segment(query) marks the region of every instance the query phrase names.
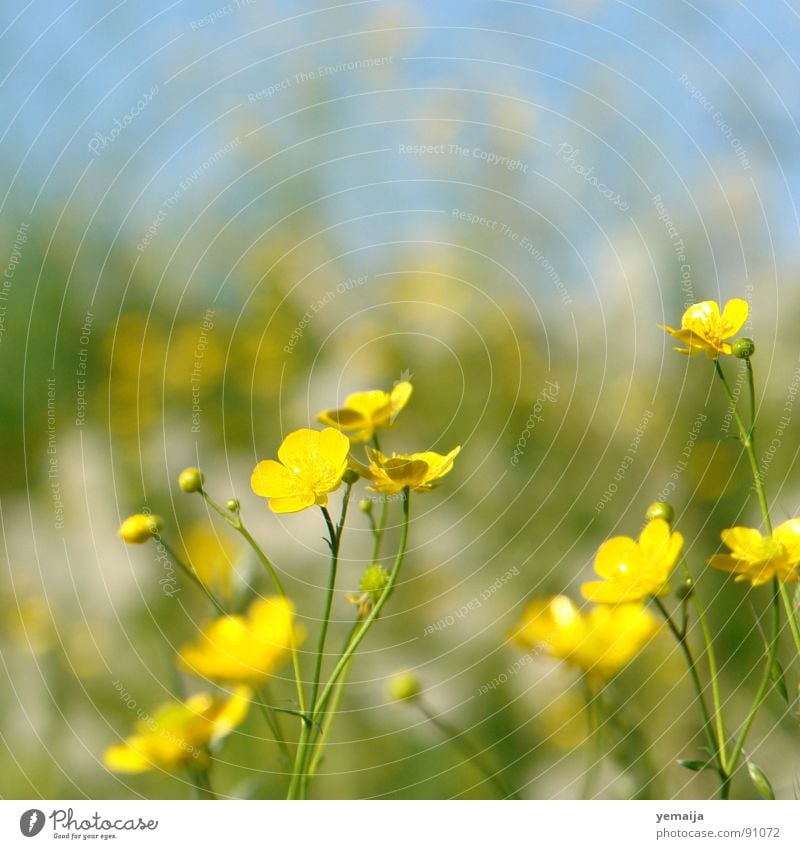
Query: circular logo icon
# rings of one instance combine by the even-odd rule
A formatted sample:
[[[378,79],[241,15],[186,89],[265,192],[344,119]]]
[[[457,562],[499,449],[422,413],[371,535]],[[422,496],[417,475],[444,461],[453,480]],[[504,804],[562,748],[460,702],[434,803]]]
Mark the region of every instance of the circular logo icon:
[[[45,815],[41,810],[33,808],[24,812],[20,818],[20,829],[22,834],[28,837],[37,836],[44,826],[45,822]]]

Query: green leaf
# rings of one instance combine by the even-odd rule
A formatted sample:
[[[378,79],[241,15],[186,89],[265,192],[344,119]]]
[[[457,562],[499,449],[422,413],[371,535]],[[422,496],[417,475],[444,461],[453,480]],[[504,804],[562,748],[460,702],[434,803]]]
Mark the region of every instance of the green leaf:
[[[791,704],[787,686],[785,681],[785,677],[783,668],[779,661],[776,659],[773,664],[770,671],[771,678],[777,690],[787,705]]]
[[[694,760],[680,759],[676,762],[681,766],[692,771],[698,772],[701,771],[715,768],[711,762],[699,760]]]
[[[749,775],[755,787],[764,798],[770,800],[775,800],[774,792],[768,779],[762,770],[753,762],[748,760],[747,765]]]

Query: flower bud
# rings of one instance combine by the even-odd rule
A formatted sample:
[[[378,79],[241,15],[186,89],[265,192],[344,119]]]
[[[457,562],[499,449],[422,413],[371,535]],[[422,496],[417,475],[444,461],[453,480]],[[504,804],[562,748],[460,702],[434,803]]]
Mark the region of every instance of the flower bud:
[[[370,513],[373,508],[373,504],[372,500],[368,498],[364,498],[359,501],[358,506],[359,510],[364,513]]]
[[[238,499],[233,498],[226,501],[225,508],[234,513],[238,513],[240,509],[240,503]]]
[[[692,595],[694,591],[694,582],[691,577],[687,577],[675,590],[675,594],[676,598],[682,601],[689,599]]]
[[[147,542],[150,538],[159,534],[163,526],[163,523],[160,517],[150,514],[136,514],[127,518],[120,527],[118,533],[122,540],[128,544],[141,544]]]
[[[412,701],[420,695],[421,691],[421,685],[418,678],[412,672],[406,672],[393,676],[389,682],[388,689],[390,697],[394,700],[404,702]]]
[[[748,359],[753,356],[755,349],[754,341],[751,338],[743,337],[733,342],[731,346],[731,351],[734,356],[741,359]]]
[[[190,467],[185,469],[179,474],[178,481],[179,487],[186,493],[197,493],[202,491],[204,483],[204,475],[202,471],[196,468]]]
[[[654,502],[647,508],[646,517],[648,523],[657,519],[662,519],[671,525],[674,519],[674,509],[669,503],[663,502]]]
[[[349,468],[344,472],[342,479],[344,483],[351,486],[358,481],[360,476],[358,472],[355,469]]]
[[[390,575],[389,571],[378,565],[374,565],[367,568],[360,578],[359,589],[362,593],[368,593],[373,604],[377,602],[389,582]]]

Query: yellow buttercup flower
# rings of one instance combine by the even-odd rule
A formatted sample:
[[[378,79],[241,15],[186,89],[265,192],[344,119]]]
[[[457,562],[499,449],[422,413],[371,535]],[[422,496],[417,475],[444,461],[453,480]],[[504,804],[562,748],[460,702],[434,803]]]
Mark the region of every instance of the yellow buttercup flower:
[[[203,693],[193,696],[183,702],[173,702],[163,705],[152,715],[139,720],[136,724],[134,734],[123,741],[106,749],[102,759],[109,769],[124,773],[140,773],[156,768],[171,771],[188,766],[206,766],[208,761],[208,745],[226,736],[243,721],[247,714],[252,696],[248,687],[237,687],[227,699]]]
[[[582,596],[591,601],[616,604],[641,600],[651,596],[662,595],[669,591],[668,578],[682,550],[683,538],[681,534],[670,531],[670,526],[665,520],[659,518],[648,523],[640,534],[638,542],[629,537],[621,536],[609,539],[598,550],[594,565],[595,571],[604,580],[585,583],[582,587]]]
[[[741,299],[731,299],[726,304],[721,314],[717,301],[704,301],[691,306],[683,313],[680,330],[664,325],[657,325],[686,345],[686,348],[675,348],[679,352],[691,355],[703,352],[713,359],[722,354],[728,355],[732,354],[731,345],[725,341],[738,333],[747,319],[749,308],[747,302]]]
[[[429,491],[439,484],[439,479],[451,471],[455,459],[462,447],[458,446],[447,454],[443,455],[433,452],[425,452],[410,454],[394,454],[390,457],[375,449],[367,448],[367,454],[370,462],[368,467],[354,462],[351,463],[361,476],[373,483],[368,488],[378,492],[389,494],[398,493],[407,487],[416,491]]]
[[[722,541],[730,550],[731,554],[717,554],[708,561],[713,568],[736,574],[735,581],[749,581],[754,588],[770,581],[775,577],[783,583],[795,583],[800,579],[800,519],[792,519],[775,528],[772,535],[763,536],[758,530],[744,527],[736,527],[721,532]]]
[[[526,607],[512,637],[514,643],[525,650],[542,651],[579,669],[593,679],[605,680],[611,677],[632,659],[658,630],[658,622],[642,604],[636,603],[611,606],[597,605],[585,616],[568,597],[561,595],[555,597],[534,599]]]
[[[259,683],[271,675],[290,657],[293,638],[297,645],[302,639],[303,633],[294,623],[294,604],[278,596],[271,596],[255,601],[244,615],[229,615],[218,618],[205,627],[196,641],[183,646],[179,652],[179,664],[189,671],[212,680],[233,683]]]
[[[268,460],[258,463],[251,477],[251,487],[256,494],[269,499],[269,508],[276,513],[296,512],[315,505],[326,506],[328,494],[337,489],[347,468],[347,458],[350,446],[349,439],[335,428],[326,428],[321,431],[301,429],[289,434],[282,443],[278,451],[279,462]]]
[[[335,427],[347,433],[352,442],[365,442],[372,438],[376,429],[390,427],[398,413],[405,407],[412,393],[412,384],[406,380],[396,384],[390,393],[379,390],[366,391],[352,394],[346,398],[343,408],[324,410],[316,418],[321,423]]]

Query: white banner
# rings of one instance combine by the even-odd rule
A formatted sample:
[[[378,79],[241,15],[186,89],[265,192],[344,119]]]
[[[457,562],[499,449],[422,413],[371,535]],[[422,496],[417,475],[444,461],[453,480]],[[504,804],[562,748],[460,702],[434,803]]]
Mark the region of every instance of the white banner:
[[[317,847],[328,849],[374,846],[378,849],[420,849],[440,846],[485,849],[502,846],[541,847],[557,849],[586,846],[596,849],[713,845],[781,848],[800,846],[799,804],[795,802],[635,802],[553,801],[499,802],[387,801],[253,802],[231,801],[66,801],[53,803],[30,801],[0,801],[0,847],[19,847],[86,842],[128,846],[229,849],[234,839],[246,846]]]

